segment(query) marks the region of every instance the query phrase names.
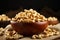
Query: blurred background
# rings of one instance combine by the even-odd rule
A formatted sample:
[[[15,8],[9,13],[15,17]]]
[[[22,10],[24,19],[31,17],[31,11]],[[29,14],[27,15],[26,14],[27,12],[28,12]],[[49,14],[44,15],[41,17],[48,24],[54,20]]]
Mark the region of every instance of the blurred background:
[[[9,16],[10,17],[14,17],[15,15],[16,14],[21,11],[23,11],[23,9],[30,9],[31,8],[39,12],[47,17],[52,16],[56,16],[54,17],[60,18],[60,1],[58,0],[0,0],[0,14],[5,14]],[[59,18],[59,20],[60,20],[60,19]]]

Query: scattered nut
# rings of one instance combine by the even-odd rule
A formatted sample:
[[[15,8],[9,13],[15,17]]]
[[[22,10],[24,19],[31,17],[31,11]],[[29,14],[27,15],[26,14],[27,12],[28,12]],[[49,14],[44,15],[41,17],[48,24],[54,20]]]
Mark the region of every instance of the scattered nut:
[[[60,34],[60,32],[55,29],[50,28],[46,28],[43,33],[36,35],[34,35],[31,37],[35,39],[40,38],[38,39],[49,37],[51,36]]]
[[[7,29],[7,31],[6,29],[4,35],[6,39],[18,39],[23,37],[23,35],[18,34],[15,30],[11,29]]]
[[[1,26],[0,31],[0,35],[1,37],[4,33],[4,30]]]
[[[32,38],[34,39],[38,38],[38,35],[33,35]]]

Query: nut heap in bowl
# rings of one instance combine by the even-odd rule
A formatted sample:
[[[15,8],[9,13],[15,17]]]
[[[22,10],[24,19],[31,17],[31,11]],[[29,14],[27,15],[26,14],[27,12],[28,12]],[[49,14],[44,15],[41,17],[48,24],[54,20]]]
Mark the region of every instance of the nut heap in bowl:
[[[7,16],[5,14],[1,14],[3,15],[0,15],[0,27],[5,27],[9,24],[11,19]]]
[[[47,19],[42,15],[34,10],[32,9],[26,10],[25,8],[24,12],[19,12],[21,13],[16,14],[15,18],[12,18],[11,24],[14,30],[18,32],[18,33],[23,35],[26,36],[32,36],[34,34],[38,34],[44,31],[44,30],[48,25]]]
[[[49,17],[48,19],[49,25],[54,25],[59,23],[58,19],[55,17]]]

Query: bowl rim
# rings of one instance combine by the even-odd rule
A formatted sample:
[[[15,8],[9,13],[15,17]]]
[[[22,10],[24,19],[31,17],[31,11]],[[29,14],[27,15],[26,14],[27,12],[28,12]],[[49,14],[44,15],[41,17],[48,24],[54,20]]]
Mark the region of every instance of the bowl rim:
[[[44,21],[36,22],[22,22],[10,21],[10,23],[48,23],[48,21]]]

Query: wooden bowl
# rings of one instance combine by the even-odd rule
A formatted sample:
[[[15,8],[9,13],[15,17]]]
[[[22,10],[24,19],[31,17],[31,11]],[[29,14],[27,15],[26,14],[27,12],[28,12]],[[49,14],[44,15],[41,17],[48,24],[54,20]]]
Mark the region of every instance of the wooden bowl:
[[[10,25],[10,21],[0,21],[0,27],[1,27],[5,28],[9,23]]]
[[[59,23],[59,21],[57,20],[53,20],[55,21],[48,21],[49,25],[55,25]]]
[[[17,22],[11,21],[11,24],[14,30],[15,30],[20,34],[24,35],[25,36],[31,36],[35,34],[38,34],[44,31],[44,29],[48,26],[48,22],[47,21],[43,22],[33,22],[35,23],[31,22],[27,23],[28,22]]]

